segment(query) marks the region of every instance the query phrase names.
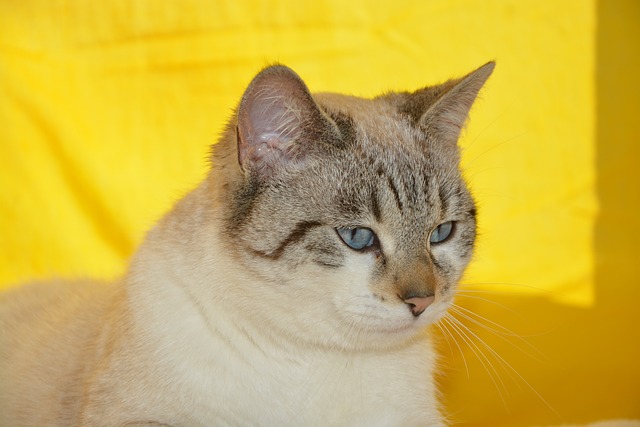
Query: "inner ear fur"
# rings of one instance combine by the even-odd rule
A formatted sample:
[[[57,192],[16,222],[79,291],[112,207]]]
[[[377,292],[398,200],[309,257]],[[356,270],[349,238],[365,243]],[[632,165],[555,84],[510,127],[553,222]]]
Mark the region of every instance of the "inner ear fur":
[[[259,73],[250,83],[243,96],[238,109],[237,124],[237,144],[239,165],[243,170],[257,173],[265,178],[272,175],[277,169],[302,162],[314,143],[337,131],[335,124],[326,115],[316,103],[305,84],[297,74],[287,67],[281,65],[269,66]]]

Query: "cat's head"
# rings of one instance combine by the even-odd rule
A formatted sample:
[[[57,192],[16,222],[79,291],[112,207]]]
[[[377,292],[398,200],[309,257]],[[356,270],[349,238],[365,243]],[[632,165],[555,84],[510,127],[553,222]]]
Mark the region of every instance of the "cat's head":
[[[397,345],[417,335],[426,325],[439,319],[452,301],[456,285],[471,256],[476,233],[475,204],[460,173],[457,140],[476,95],[495,67],[490,63],[462,78],[409,93],[389,93],[371,100],[336,94],[311,94],[297,74],[283,66],[270,66],[258,74],[248,87],[225,137],[214,152],[212,179],[223,181],[225,204],[225,238],[242,268],[256,280],[241,291],[251,294],[246,309],[298,339],[334,347],[358,349]]]

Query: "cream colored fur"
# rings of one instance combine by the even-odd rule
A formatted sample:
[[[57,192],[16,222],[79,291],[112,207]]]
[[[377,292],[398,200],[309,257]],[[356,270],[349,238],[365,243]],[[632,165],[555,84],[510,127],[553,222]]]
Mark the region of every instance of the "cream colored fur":
[[[0,318],[19,323],[19,328],[2,323],[4,361],[1,372],[0,417],[1,426],[118,426],[137,421],[187,426],[241,426],[250,425],[283,426],[283,413],[291,426],[379,426],[440,425],[433,382],[429,374],[433,369],[435,356],[426,336],[400,347],[376,351],[346,351],[319,348],[278,335],[279,323],[291,320],[277,316],[276,306],[272,319],[250,318],[251,307],[256,304],[278,304],[264,287],[257,295],[246,290],[260,280],[235,267],[218,235],[198,232],[204,228],[216,230],[215,206],[209,206],[202,194],[211,190],[208,182],[180,203],[151,233],[132,261],[132,269],[123,282],[115,285],[80,283],[50,283],[23,291],[14,300],[5,295]],[[307,311],[319,325],[325,319],[312,302],[294,309]],[[188,247],[178,243],[183,232],[195,237]],[[203,248],[219,248],[202,260]],[[269,370],[270,377],[257,377],[254,371]]]
[[[332,268],[306,261],[304,247],[292,252],[295,269],[260,246],[250,250],[245,246],[270,243],[258,237],[266,233],[277,210],[266,211],[264,219],[248,216],[254,230],[231,231],[228,213],[234,190],[247,178],[236,162],[268,161],[289,155],[266,144],[239,156],[235,146],[235,129],[232,125],[217,154],[227,164],[215,163],[211,174],[152,229],[133,258],[125,278],[116,283],[60,282],[33,284],[0,295],[0,426],[130,426],[135,425],[218,426],[443,426],[433,376],[437,360],[429,338],[428,326],[439,319],[451,302],[457,278],[468,261],[475,228],[470,197],[462,189],[455,194],[459,197],[459,233],[467,233],[468,247],[462,256],[457,253],[456,241],[433,252],[447,262],[449,273],[435,274],[428,258],[408,259],[412,245],[426,253],[430,229],[444,220],[432,212],[415,211],[425,224],[410,224],[412,233],[427,241],[412,242],[394,236],[404,222],[376,222],[391,272],[372,285],[372,271],[381,264],[381,253],[359,253],[344,246],[329,225],[317,228],[330,253],[340,254],[340,265]],[[455,141],[476,93],[493,69],[491,64],[437,93],[433,110],[446,115],[445,126],[429,116],[426,134],[451,137],[450,148],[434,148],[432,157],[449,161],[445,178],[457,184]],[[417,318],[397,293],[428,288],[435,291],[435,301]],[[284,93],[293,86],[304,108],[316,108],[291,72],[275,70],[269,78],[285,78]],[[379,193],[381,209],[397,205],[392,196]],[[296,199],[278,209],[304,212]],[[399,97],[390,96],[366,107],[396,103]],[[251,114],[264,114],[250,109],[240,111],[240,126],[245,115],[260,124]],[[328,98],[338,108],[348,109],[346,98]],[[467,92],[463,107],[455,106],[460,92]],[[413,276],[419,273],[435,283],[422,283]],[[404,132],[398,138],[414,138],[417,132]],[[255,169],[269,180],[270,169]],[[294,232],[286,243],[302,238]],[[322,113],[314,119],[330,122]],[[253,139],[254,127],[244,133]],[[412,104],[409,114],[415,114],[417,107]]]

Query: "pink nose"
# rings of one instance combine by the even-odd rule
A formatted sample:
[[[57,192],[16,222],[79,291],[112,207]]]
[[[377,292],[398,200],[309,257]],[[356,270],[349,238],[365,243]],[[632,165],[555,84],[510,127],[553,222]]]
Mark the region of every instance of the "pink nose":
[[[412,314],[416,317],[420,316],[424,312],[428,306],[434,302],[436,296],[428,296],[424,297],[414,297],[403,299],[404,302],[410,307]]]

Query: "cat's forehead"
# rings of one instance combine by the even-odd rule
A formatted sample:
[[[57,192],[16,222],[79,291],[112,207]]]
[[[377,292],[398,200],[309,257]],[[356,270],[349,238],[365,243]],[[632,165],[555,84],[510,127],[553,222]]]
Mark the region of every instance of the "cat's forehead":
[[[413,163],[417,161],[424,161],[427,148],[423,132],[412,124],[408,117],[400,112],[395,105],[383,98],[368,99],[339,94],[327,93],[321,93],[313,96],[323,109],[338,122],[339,126],[348,128],[345,133],[350,134],[354,148],[376,157],[392,158],[401,163],[405,163],[403,159]]]
[[[331,93],[319,93],[313,95],[316,100],[322,108],[330,114],[343,114],[347,116],[362,128],[375,129],[380,125],[402,122],[404,127],[410,127],[408,121],[402,119],[397,106],[387,101],[383,98],[368,99],[347,95]]]

